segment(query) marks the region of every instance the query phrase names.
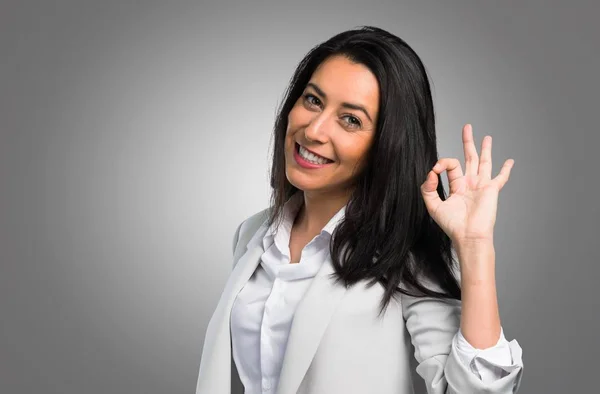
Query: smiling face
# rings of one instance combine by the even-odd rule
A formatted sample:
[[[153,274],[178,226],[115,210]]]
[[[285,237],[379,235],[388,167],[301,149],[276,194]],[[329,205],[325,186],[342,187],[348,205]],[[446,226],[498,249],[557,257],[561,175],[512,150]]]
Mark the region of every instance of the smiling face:
[[[307,85],[289,113],[285,142],[286,175],[289,182],[297,188],[306,192],[340,192],[345,193],[353,187],[355,177],[362,169],[364,165],[363,160],[373,140],[377,122],[379,106],[379,87],[377,79],[367,67],[361,64],[355,64],[345,57],[337,55],[327,59],[316,69]],[[306,162],[302,157],[305,152],[302,147],[323,158],[319,159],[309,155]],[[323,157],[327,159],[324,165]]]

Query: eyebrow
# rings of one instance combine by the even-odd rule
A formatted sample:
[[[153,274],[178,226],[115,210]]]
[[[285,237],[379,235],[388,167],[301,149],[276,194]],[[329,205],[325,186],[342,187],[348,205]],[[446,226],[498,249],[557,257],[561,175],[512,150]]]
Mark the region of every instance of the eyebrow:
[[[365,115],[366,115],[369,120],[369,121],[373,122],[368,112],[363,106],[356,104],[346,102],[342,102],[341,105],[346,108],[363,111]],[[308,84],[307,82],[307,87],[311,87],[320,95],[324,98],[326,99],[327,95],[315,84],[311,82],[309,82]]]

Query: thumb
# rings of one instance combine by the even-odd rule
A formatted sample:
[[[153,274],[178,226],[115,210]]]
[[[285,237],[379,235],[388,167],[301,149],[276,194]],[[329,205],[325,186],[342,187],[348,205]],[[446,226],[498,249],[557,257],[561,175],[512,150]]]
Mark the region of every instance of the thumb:
[[[430,213],[436,211],[438,206],[442,203],[442,201],[437,192],[438,182],[438,176],[432,169],[428,174],[425,181],[421,186],[421,190],[424,201],[427,208]]]

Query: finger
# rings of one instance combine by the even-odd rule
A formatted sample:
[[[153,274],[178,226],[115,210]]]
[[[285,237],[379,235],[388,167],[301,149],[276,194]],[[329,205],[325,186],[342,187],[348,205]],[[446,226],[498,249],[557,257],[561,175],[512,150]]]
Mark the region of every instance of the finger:
[[[492,142],[492,137],[488,135],[483,138],[482,144],[481,155],[479,161],[479,169],[478,174],[487,180],[491,179],[492,169],[492,158],[491,154]]]
[[[438,183],[438,175],[433,170],[428,173],[425,181],[421,186],[421,190],[424,201],[427,208],[429,212],[435,212],[442,201],[437,191]]]
[[[512,159],[508,159],[504,164],[501,169],[499,174],[492,180],[492,182],[497,184],[498,190],[501,190],[508,180],[510,175],[511,170],[514,164],[514,160]]]
[[[476,176],[478,170],[479,164],[479,160],[477,151],[474,142],[472,127],[470,124],[466,124],[463,128],[463,143],[465,158],[465,175]]]
[[[463,175],[461,165],[459,160],[455,158],[442,158],[437,161],[433,168],[434,172],[440,174],[444,171],[447,171],[448,183],[452,183],[453,181],[462,177]]]

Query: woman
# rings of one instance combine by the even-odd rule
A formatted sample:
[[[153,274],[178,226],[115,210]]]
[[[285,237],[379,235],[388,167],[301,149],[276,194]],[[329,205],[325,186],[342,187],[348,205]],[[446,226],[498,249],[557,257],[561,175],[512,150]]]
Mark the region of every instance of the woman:
[[[365,27],[340,33],[311,50],[296,69],[276,120],[271,174],[272,206],[249,217],[239,225],[234,237],[234,267],[207,329],[196,393],[230,394],[232,361],[247,394],[413,393],[409,361],[414,356],[428,393],[516,393],[522,376],[521,349],[516,341],[507,342],[501,328],[495,288],[493,230],[499,192],[507,181],[514,160],[507,160],[496,178],[491,177],[491,136],[484,137],[479,158],[469,124],[462,131],[466,161],[465,174],[456,158],[437,158],[433,103],[425,68],[413,50],[401,39],[377,27]],[[440,177],[447,170],[451,194],[446,199]]]

